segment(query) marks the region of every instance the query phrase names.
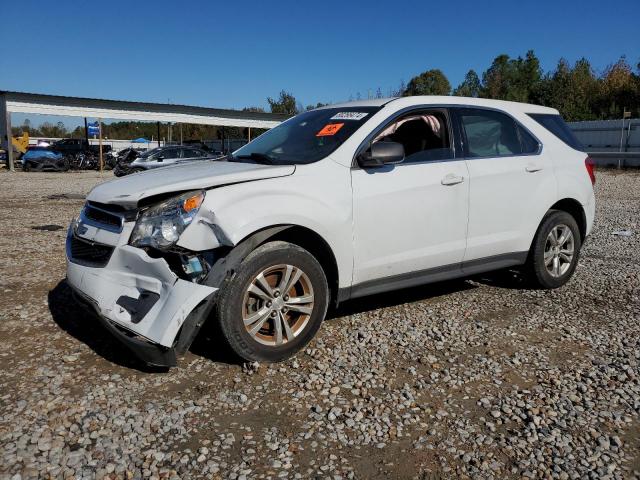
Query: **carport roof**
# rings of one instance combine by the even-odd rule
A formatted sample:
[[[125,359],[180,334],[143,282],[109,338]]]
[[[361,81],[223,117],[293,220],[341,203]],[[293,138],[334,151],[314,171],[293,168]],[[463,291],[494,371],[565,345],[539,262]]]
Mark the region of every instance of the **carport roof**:
[[[243,127],[272,128],[288,118],[288,115],[184,105],[168,104],[62,96],[34,93],[7,91],[0,91],[0,101],[5,100],[8,111],[14,113],[24,113],[74,116],[129,120],[185,123]]]

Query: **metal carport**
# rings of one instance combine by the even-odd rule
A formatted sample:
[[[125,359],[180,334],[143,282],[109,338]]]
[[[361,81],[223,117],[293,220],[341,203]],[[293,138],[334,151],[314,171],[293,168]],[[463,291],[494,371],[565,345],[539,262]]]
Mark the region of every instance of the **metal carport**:
[[[10,147],[11,129],[11,113],[24,113],[115,119],[130,120],[184,123],[239,127],[272,128],[288,118],[287,115],[182,105],[112,100],[62,96],[22,92],[0,91],[0,144],[8,150],[8,166],[10,170],[14,169],[13,151]]]

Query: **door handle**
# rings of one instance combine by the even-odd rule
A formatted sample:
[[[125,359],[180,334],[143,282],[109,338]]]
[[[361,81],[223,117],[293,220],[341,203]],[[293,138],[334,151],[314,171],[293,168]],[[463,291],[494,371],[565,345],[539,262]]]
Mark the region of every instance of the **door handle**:
[[[464,181],[464,177],[463,176],[459,176],[452,174],[447,174],[446,176],[442,178],[441,183],[442,185],[449,186],[458,184],[463,182]]]
[[[536,165],[530,164],[532,165],[527,165],[525,168],[526,172],[532,173],[537,172],[543,169],[543,167],[538,165]]]

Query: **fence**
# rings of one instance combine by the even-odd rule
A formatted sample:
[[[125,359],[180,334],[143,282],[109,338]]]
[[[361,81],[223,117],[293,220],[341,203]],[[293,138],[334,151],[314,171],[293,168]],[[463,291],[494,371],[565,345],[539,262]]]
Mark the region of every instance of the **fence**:
[[[603,166],[634,167],[640,167],[640,119],[586,121],[569,123],[570,127],[587,152],[597,165]]]

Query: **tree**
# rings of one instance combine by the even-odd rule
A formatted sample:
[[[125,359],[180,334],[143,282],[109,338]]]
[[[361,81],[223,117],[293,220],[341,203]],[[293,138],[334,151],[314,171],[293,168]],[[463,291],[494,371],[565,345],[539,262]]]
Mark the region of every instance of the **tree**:
[[[621,118],[625,108],[638,116],[640,108],[640,92],[638,79],[627,62],[625,57],[621,57],[616,63],[607,67],[602,76],[601,83],[600,97],[596,103],[596,107],[599,113],[602,118]]]
[[[451,86],[447,78],[441,70],[437,69],[431,69],[420,74],[410,80],[406,88],[402,94],[403,96],[424,95],[449,95],[451,91]]]
[[[49,122],[44,122],[39,129],[40,136],[52,138],[59,138],[66,137],[68,132],[62,122],[58,122],[58,124],[54,125]]]
[[[294,96],[284,90],[282,90],[279,95],[279,98],[276,100],[270,97],[267,98],[272,113],[278,113],[290,115],[294,115],[297,113],[296,104],[296,100]]]
[[[508,55],[502,54],[496,57],[489,68],[483,74],[481,96],[485,98],[508,100],[528,103],[535,95],[539,88],[539,84],[542,77],[542,73],[539,62],[533,51],[529,50],[524,58],[510,59]]]
[[[264,113],[265,111],[262,107],[258,107],[252,106],[254,107],[245,107],[241,110],[243,111],[248,112],[253,112]]]
[[[453,91],[453,96],[478,97],[480,94],[482,86],[479,78],[474,69],[468,71],[463,82]]]
[[[595,102],[598,98],[600,88],[598,80],[588,61],[583,58],[576,62],[573,67],[564,59],[560,59],[554,72],[548,74],[542,79],[536,92],[535,102],[558,109],[563,117],[569,121],[597,119],[597,115],[594,110]]]

